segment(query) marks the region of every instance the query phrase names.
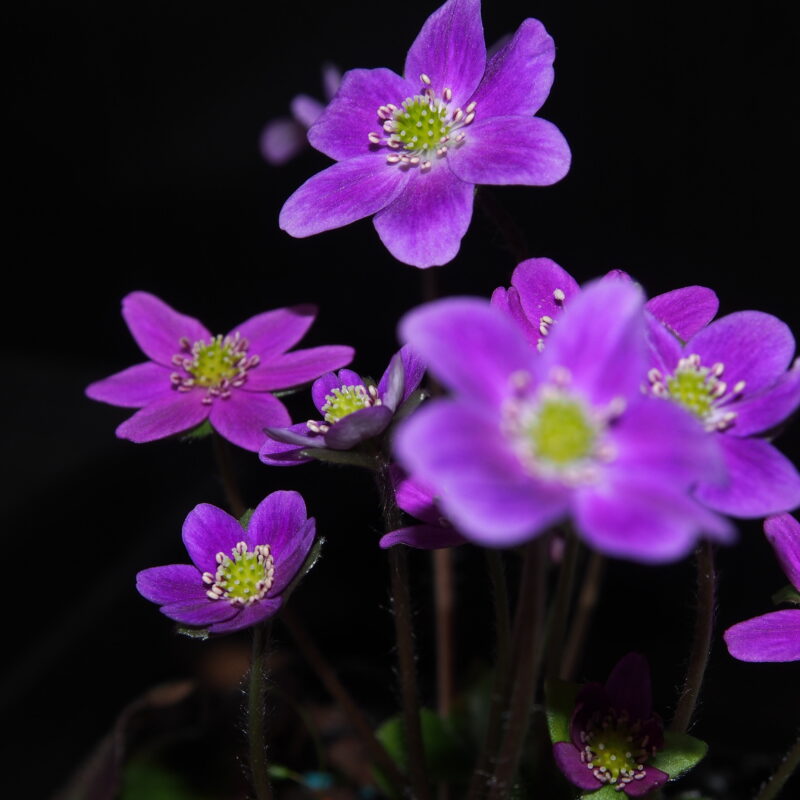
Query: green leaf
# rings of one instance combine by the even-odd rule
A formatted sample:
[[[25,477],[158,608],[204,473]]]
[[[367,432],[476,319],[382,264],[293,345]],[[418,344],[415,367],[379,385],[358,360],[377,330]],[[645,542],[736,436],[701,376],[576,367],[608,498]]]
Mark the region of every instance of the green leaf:
[[[706,755],[708,748],[706,743],[685,733],[665,732],[664,737],[664,747],[647,763],[669,774],[670,780],[674,780],[689,771]]]
[[[777,605],[785,603],[800,604],[800,593],[791,585],[787,585],[773,595],[772,600],[773,604]]]
[[[581,800],[620,800],[620,795],[627,800],[627,796],[623,792],[617,791],[611,784],[607,784],[599,790],[586,793],[581,796]]]
[[[159,764],[143,759],[135,759],[125,767],[122,790],[119,796],[121,800],[202,800],[208,796],[199,796],[196,791],[188,786],[182,777],[168,770]]]
[[[574,709],[576,697],[580,687],[576,684],[569,682],[557,680],[546,681],[545,688],[545,702],[548,727],[552,743],[570,741],[569,723]]]
[[[186,442],[195,441],[205,438],[214,433],[214,430],[209,420],[207,419],[199,425],[181,435],[181,440]]]
[[[239,519],[239,522],[242,528],[246,530],[252,516],[254,512],[254,509],[248,507]]]

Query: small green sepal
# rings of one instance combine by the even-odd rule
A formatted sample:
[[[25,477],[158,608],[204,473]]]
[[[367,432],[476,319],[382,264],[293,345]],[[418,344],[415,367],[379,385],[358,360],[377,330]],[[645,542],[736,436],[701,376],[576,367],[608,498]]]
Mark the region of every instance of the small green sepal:
[[[304,577],[316,564],[321,554],[322,547],[325,541],[324,537],[318,537],[313,544],[302,566],[294,578],[282,593],[283,602],[285,603]]]
[[[242,528],[246,530],[249,523],[252,517],[254,512],[254,508],[247,508],[240,518],[238,520]]]
[[[778,605],[788,603],[798,605],[800,605],[800,593],[791,585],[787,585],[773,595],[771,599],[774,605]]]
[[[409,396],[400,406],[394,416],[393,424],[397,424],[415,411],[419,406],[423,402],[430,396],[426,390],[422,389],[417,389],[409,395]]]
[[[612,784],[608,784],[595,791],[585,793],[581,795],[581,800],[620,800],[621,793],[625,797],[624,792],[620,792]]]
[[[213,434],[214,430],[209,420],[207,419],[194,428],[180,435],[181,440],[186,442],[197,441],[207,437]]]
[[[691,770],[707,753],[708,747],[706,743],[687,734],[667,731],[664,734],[664,747],[655,754],[648,764],[667,773],[670,780],[674,780]]]
[[[570,722],[574,708],[576,699],[580,686],[574,683],[558,680],[550,680],[545,683],[545,699],[547,722],[551,740],[554,743],[570,741]],[[597,796],[596,792],[591,796]]]
[[[350,466],[354,466],[366,468],[376,472],[379,466],[374,458],[354,450],[336,450],[324,448],[306,448],[299,453],[304,457],[314,459],[319,461]]]
[[[195,628],[179,625],[175,629],[178,634],[183,635],[189,638],[196,639],[203,641],[207,640],[209,637],[209,633],[208,629],[202,628]]]

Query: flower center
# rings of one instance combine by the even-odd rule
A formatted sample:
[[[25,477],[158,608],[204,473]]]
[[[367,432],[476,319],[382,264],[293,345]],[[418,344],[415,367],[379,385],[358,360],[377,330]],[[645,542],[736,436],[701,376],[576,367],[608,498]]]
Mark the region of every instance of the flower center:
[[[700,356],[693,354],[680,360],[673,374],[665,376],[658,369],[651,369],[648,375],[651,393],[657,396],[669,399],[681,405],[702,421],[708,431],[724,431],[732,425],[737,415],[734,411],[724,410],[725,405],[738,398],[746,386],[745,381],[738,381],[729,392],[728,384],[721,379],[725,367],[720,361],[709,367],[702,366]]]
[[[206,594],[211,600],[218,600],[224,598],[234,605],[241,606],[248,605],[263,599],[273,583],[274,571],[274,559],[270,552],[270,545],[257,545],[251,553],[245,542],[240,542],[232,549],[230,557],[221,551],[215,556],[218,566],[215,576],[207,572],[203,574],[203,582],[210,587]]]
[[[170,377],[173,386],[179,391],[189,391],[198,386],[207,390],[202,402],[209,405],[216,396],[226,400],[231,395],[231,389],[241,387],[246,382],[248,370],[257,366],[260,360],[259,355],[247,356],[249,342],[237,333],[232,336],[219,335],[206,341],[198,341],[192,344],[185,338],[180,340],[181,352],[173,356],[172,361],[173,365],[182,368],[185,373],[173,372]]]
[[[451,111],[448,106],[452,99],[452,91],[445,87],[440,98],[431,86],[431,79],[423,73],[419,79],[425,87],[422,92],[403,101],[400,108],[391,102],[378,108],[377,115],[384,133],[369,132],[368,138],[372,145],[384,146],[393,151],[387,157],[387,163],[409,166],[419,166],[424,172],[431,168],[434,157],[441,158],[446,155],[449,148],[458,146],[464,142],[465,134],[460,130],[474,121],[476,102],[471,102],[465,109],[457,108]]]
[[[381,404],[376,387],[371,385],[368,389],[365,385],[349,385],[333,389],[331,394],[325,396],[326,403],[322,406],[325,421],[332,424],[359,410]]]
[[[597,477],[597,465],[614,459],[615,452],[604,436],[607,426],[624,411],[624,402],[620,397],[603,409],[588,408],[583,399],[567,390],[571,379],[567,369],[555,368],[551,382],[543,386],[532,396],[527,393],[527,383],[531,377],[526,373],[518,373],[511,377],[517,394],[505,402],[503,426],[522,462],[537,477],[559,480],[569,485],[593,482]]]

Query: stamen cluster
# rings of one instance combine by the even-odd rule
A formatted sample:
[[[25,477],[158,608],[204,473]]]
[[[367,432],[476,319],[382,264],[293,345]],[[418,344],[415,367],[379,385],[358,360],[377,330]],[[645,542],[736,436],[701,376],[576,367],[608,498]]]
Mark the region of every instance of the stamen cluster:
[[[243,386],[247,379],[247,372],[261,363],[258,355],[247,356],[249,342],[238,333],[226,336],[218,335],[206,341],[197,341],[192,343],[185,337],[180,340],[181,352],[172,357],[172,364],[183,369],[185,374],[174,372],[169,376],[173,387],[182,392],[190,391],[197,387],[205,388],[207,392],[201,402],[207,405],[211,404],[215,398],[227,399],[231,394],[231,389]]]
[[[321,408],[326,424],[321,424],[313,420],[307,421],[307,427],[314,433],[327,433],[331,425],[358,410],[383,405],[376,386],[371,384],[368,387],[364,385],[346,385],[333,389],[331,393],[325,396],[325,403]]]
[[[270,545],[256,545],[252,553],[245,542],[239,542],[233,549],[230,556],[222,552],[217,553],[216,560],[218,567],[215,575],[205,571],[202,577],[203,582],[210,587],[206,593],[210,600],[226,599],[234,605],[241,606],[249,605],[264,598],[272,585],[274,576],[274,559],[270,552]]]

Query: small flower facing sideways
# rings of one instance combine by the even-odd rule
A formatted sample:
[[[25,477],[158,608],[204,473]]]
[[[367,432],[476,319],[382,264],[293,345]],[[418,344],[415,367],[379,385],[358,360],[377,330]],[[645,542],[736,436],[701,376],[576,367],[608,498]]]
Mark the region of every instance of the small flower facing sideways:
[[[141,409],[116,429],[117,436],[140,444],[189,431],[207,420],[220,435],[244,449],[257,452],[264,439],[263,428],[288,424],[291,418],[282,402],[270,393],[307,383],[326,371],[350,363],[354,353],[351,347],[335,345],[285,352],[299,341],[315,319],[316,309],[307,305],[271,310],[250,318],[226,335],[213,336],[200,321],[177,312],[157,297],[145,292],[132,292],[122,300],[122,314],[136,342],[150,360],[90,385],[85,392],[90,398],[118,406]]]
[[[270,164],[278,166],[290,161],[308,146],[307,131],[314,124],[324,111],[325,105],[308,95],[301,94],[293,97],[290,107],[292,117],[280,117],[272,120],[266,124],[262,132],[260,142],[261,153]],[[341,81],[341,74],[336,66],[326,63],[322,69],[323,83],[326,100],[330,101],[336,93]]]
[[[323,420],[311,420],[284,428],[266,427],[267,440],[263,443],[259,453],[261,461],[267,464],[281,466],[303,463],[313,460],[302,453],[307,449],[350,450],[367,440],[382,434],[392,421],[396,412],[418,386],[424,373],[424,366],[409,348],[405,346],[395,355],[377,385],[367,381],[349,368],[323,375],[312,385],[312,399]]]
[[[580,292],[580,286],[568,272],[549,258],[533,258],[521,262],[513,271],[510,288],[498,287],[492,294],[491,302],[512,318],[531,344],[541,352],[545,346],[547,339],[570,300]],[[719,303],[716,295],[710,288],[699,286],[687,286],[652,297],[645,304],[645,309],[682,339],[688,339],[711,321],[716,314]],[[620,270],[611,270],[603,279],[631,280],[627,273]]]
[[[631,652],[622,658],[613,669],[605,684],[593,683],[583,686],[578,694],[569,726],[570,741],[556,742],[553,747],[554,757],[560,769],[572,784],[588,793],[609,785],[631,797],[640,797],[665,784],[671,776],[649,763],[664,744],[663,724],[659,716],[653,713],[649,668],[643,656]]]
[[[739,623],[726,630],[724,637],[730,654],[736,659],[749,662],[787,662],[800,660],[800,607],[771,612]],[[798,594],[796,602],[800,602],[800,523],[793,517],[785,513],[769,517],[764,524],[764,530],[787,577]]]
[[[200,504],[191,511],[183,526],[183,540],[193,564],[181,564],[150,568],[137,573],[137,590],[147,599],[160,605],[164,615],[186,626],[207,630],[213,634],[230,633],[256,624],[277,612],[282,602],[281,595],[300,570],[314,541],[315,520],[307,518],[305,504],[300,494],[293,491],[278,491],[269,495],[257,506],[245,528],[229,514],[211,504]]]
[[[343,226],[374,214],[374,225],[383,243],[398,260],[421,268],[445,264],[454,258],[470,223],[476,184],[549,186],[564,177],[570,165],[570,150],[561,132],[551,123],[534,116],[548,96],[553,79],[554,43],[540,22],[527,18],[507,44],[487,60],[479,0],[449,0],[428,18],[406,56],[404,78],[387,69],[358,69],[347,72],[335,98],[307,134],[311,145],[338,162],[310,179],[289,198],[280,213],[279,226],[294,237],[305,237]]]

